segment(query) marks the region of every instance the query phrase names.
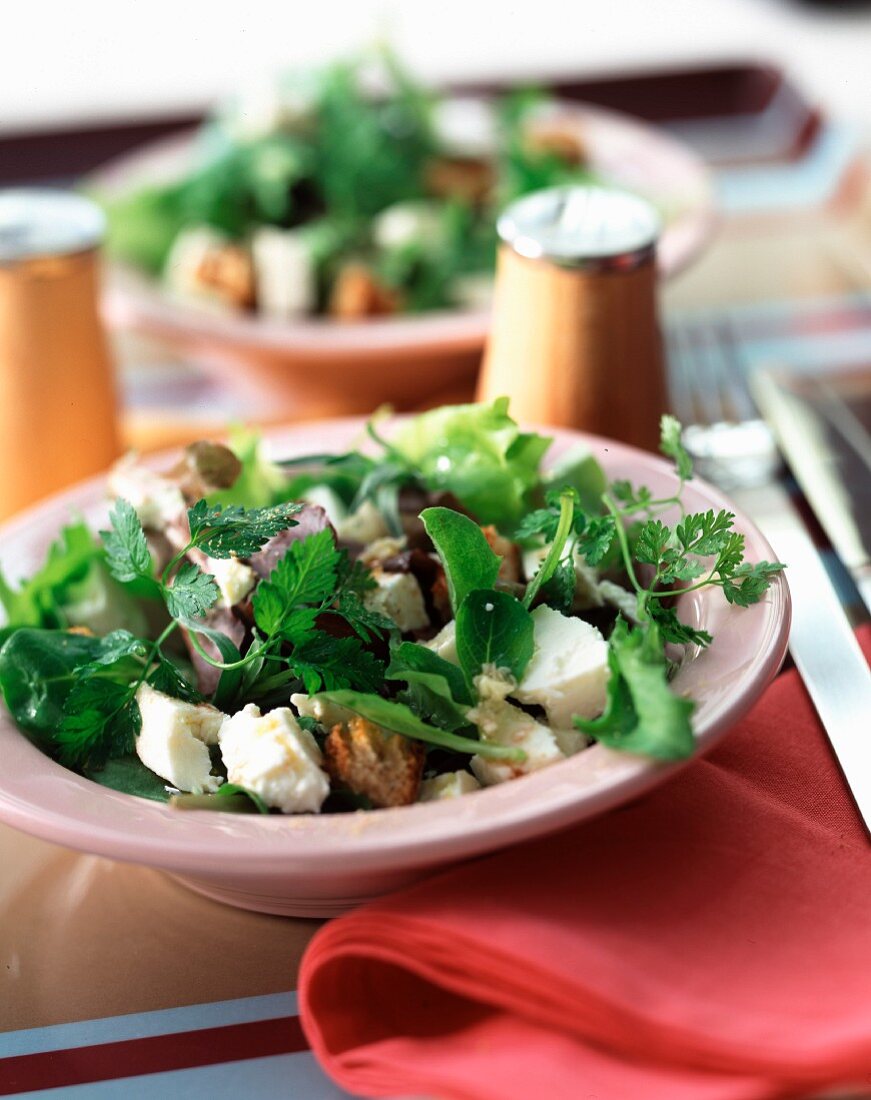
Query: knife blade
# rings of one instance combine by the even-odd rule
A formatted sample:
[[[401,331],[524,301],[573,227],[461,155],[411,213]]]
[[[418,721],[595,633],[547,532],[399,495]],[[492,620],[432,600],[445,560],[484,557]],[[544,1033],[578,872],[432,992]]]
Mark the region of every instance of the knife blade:
[[[792,620],[789,649],[816,709],[865,826],[871,834],[871,673],[824,565],[786,491],[777,483],[732,491],[733,499],[756,523],[774,548],[778,559],[785,562],[792,601]]]

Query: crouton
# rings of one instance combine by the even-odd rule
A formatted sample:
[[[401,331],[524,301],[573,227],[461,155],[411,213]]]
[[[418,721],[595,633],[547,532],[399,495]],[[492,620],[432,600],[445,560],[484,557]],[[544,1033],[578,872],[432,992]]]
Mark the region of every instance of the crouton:
[[[431,160],[426,166],[424,182],[426,190],[431,194],[440,198],[457,198],[472,203],[480,203],[486,200],[492,192],[495,185],[495,170],[491,162],[482,158],[466,156],[441,156]]]
[[[499,569],[498,578],[504,581],[516,583],[521,580],[521,561],[519,549],[517,545],[499,534],[495,526],[490,525],[480,528],[493,552],[502,558]]]
[[[202,288],[207,289],[230,305],[240,309],[252,309],[255,302],[255,283],[253,265],[250,255],[246,250],[238,246],[229,244],[221,248],[209,250],[201,259],[195,274],[196,281]]]
[[[574,126],[554,121],[550,122],[539,122],[530,127],[524,136],[524,145],[528,153],[554,156],[568,164],[579,167],[586,163],[588,156],[582,137]]]
[[[351,321],[373,316],[394,314],[400,310],[402,305],[401,295],[396,291],[378,282],[374,275],[363,263],[351,262],[344,265],[339,272],[331,293],[328,308],[329,314],[340,321]]]
[[[417,800],[425,761],[425,751],[422,744],[410,740],[399,734],[387,733],[377,725],[356,715],[347,722],[334,725],[327,736],[324,747],[325,767],[332,780],[358,794],[367,796],[374,807],[387,807],[411,804]]]

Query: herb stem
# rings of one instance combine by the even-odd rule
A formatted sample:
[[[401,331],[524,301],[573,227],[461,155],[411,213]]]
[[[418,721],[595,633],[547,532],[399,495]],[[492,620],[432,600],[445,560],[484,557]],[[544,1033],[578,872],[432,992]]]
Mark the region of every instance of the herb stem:
[[[542,586],[552,577],[558,566],[568,537],[571,532],[574,516],[575,501],[574,494],[570,489],[562,492],[560,496],[560,515],[556,533],[543,563],[527,587],[523,602],[525,607],[529,608]]]
[[[636,575],[629,546],[628,540],[620,511],[607,493],[602,495],[602,501],[615,520],[615,528],[616,534],[628,576],[639,597],[649,594],[647,589],[641,584]]]
[[[223,671],[230,670],[246,666],[265,652],[268,646],[261,646],[254,650],[250,650],[241,660],[228,663],[216,660],[205,651],[194,628],[189,628],[188,633],[191,644],[198,654],[206,663],[215,668]]]

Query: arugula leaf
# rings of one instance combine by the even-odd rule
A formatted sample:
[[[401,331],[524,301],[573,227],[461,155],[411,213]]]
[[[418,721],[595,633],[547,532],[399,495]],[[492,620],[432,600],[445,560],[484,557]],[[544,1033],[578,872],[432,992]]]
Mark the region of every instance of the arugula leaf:
[[[428,648],[411,642],[400,643],[393,652],[391,662],[385,674],[386,679],[405,682],[406,687],[400,696],[400,701],[407,703],[418,716],[444,729],[457,730],[469,726],[466,712],[473,700],[461,670]]]
[[[223,799],[229,798],[235,796],[241,796],[247,799],[258,813],[263,814],[269,814],[270,811],[268,806],[260,795],[253,791],[243,786],[232,783],[225,783],[215,792],[215,797]]]
[[[385,699],[377,695],[344,690],[323,692],[317,698],[343,706],[384,729],[417,740],[461,753],[476,754],[489,758],[521,761],[525,759],[525,754],[522,750],[488,742],[467,738],[425,723],[405,704]]]
[[[426,646],[411,642],[402,642],[392,652],[390,664],[385,675],[389,679],[400,679],[405,672],[417,672],[441,676],[447,683],[451,697],[460,704],[469,706],[473,705],[474,700],[460,668],[446,660],[433,650]]]
[[[445,571],[451,605],[455,614],[468,593],[476,589],[492,588],[498,576],[501,558],[494,553],[480,527],[470,518],[450,509],[442,507],[424,509],[420,516],[440,558]]]
[[[58,631],[33,628],[21,628],[13,633],[0,648],[0,685],[6,705],[17,724],[24,730],[44,749],[50,750],[53,736],[62,719],[65,702],[76,678],[76,670],[98,658],[103,644],[101,639]]]
[[[682,443],[682,430],[680,422],[673,416],[666,414],[661,417],[660,428],[661,435],[660,444],[661,452],[675,461],[677,473],[681,481],[689,480],[693,475],[693,465],[692,460]]]
[[[679,760],[692,755],[695,745],[690,719],[695,704],[672,693],[667,680],[668,665],[663,653],[658,628],[654,623],[630,631],[622,617],[617,622],[609,639],[608,655],[610,674],[608,682],[606,711],[594,720],[572,719],[577,729],[614,749],[641,754],[664,760]]]
[[[154,773],[143,764],[135,754],[131,754],[109,759],[99,768],[84,767],[83,775],[102,786],[135,796],[161,802],[168,802],[171,796],[165,780]]]
[[[249,557],[261,549],[266,542],[288,528],[297,525],[292,517],[301,510],[302,504],[286,503],[264,508],[248,509],[235,505],[213,505],[201,499],[188,512],[191,537],[190,545],[198,548],[213,558],[224,559],[234,556]]]
[[[521,602],[507,593],[499,591],[476,590],[468,594],[461,605],[456,617],[456,642],[459,662],[470,684],[486,665],[507,669],[519,682],[534,652],[534,624],[531,614]]]
[[[140,520],[133,506],[121,497],[115,503],[110,514],[110,530],[100,532],[111,574],[122,583],[140,580],[154,583],[154,566]]]
[[[193,562],[188,561],[182,564],[165,590],[166,606],[172,618],[196,618],[203,615],[218,600],[219,592],[213,576],[205,573]]]

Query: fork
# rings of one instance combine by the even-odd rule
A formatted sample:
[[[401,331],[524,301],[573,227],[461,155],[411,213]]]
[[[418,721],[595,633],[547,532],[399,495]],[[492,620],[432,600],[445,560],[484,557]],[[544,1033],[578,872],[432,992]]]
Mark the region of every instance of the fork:
[[[700,473],[726,491],[758,525],[787,566],[792,601],[791,654],[819,716],[866,827],[871,831],[871,742],[866,729],[871,707],[871,675],[831,580],[789,496],[778,479],[782,464],[773,435],[753,403],[735,336],[728,322],[713,320],[690,336],[678,330],[671,344],[670,381],[674,410],[687,426],[683,437]]]

